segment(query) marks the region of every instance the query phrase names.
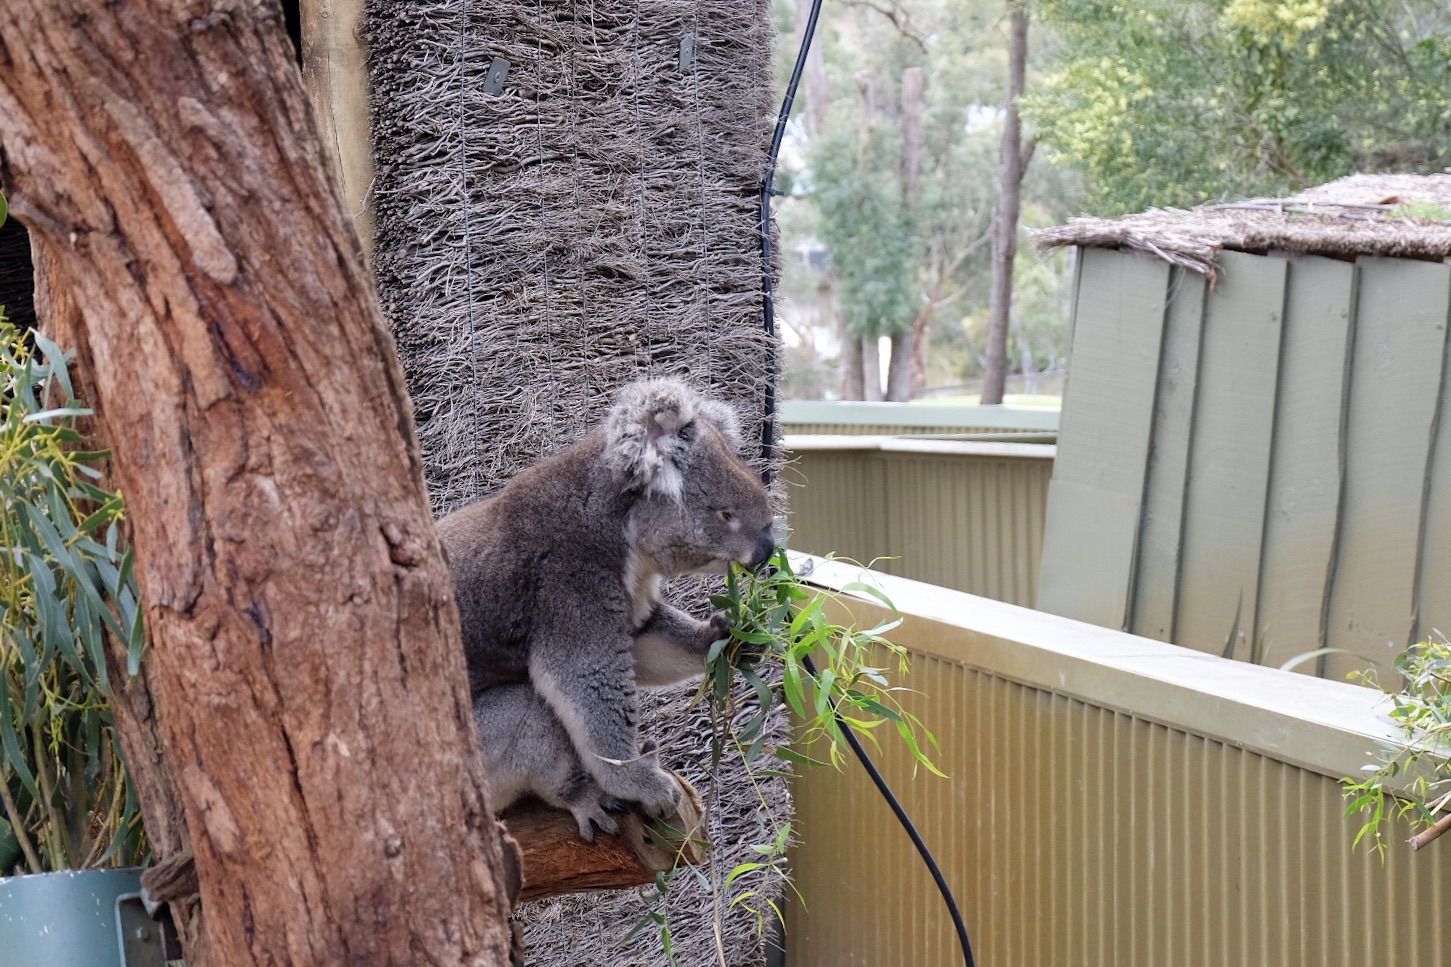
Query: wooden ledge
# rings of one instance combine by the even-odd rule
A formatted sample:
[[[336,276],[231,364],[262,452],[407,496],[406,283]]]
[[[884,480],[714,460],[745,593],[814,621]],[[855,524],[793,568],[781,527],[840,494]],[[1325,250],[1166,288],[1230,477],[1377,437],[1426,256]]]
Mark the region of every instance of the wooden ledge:
[[[678,813],[663,821],[649,821],[638,808],[618,817],[622,831],[617,835],[598,832],[592,844],[581,840],[576,822],[568,811],[550,807],[531,799],[502,813],[498,818],[520,850],[522,884],[517,901],[595,890],[618,889],[653,884],[657,873],[672,869],[682,860],[692,864],[702,863],[706,853],[704,805],[698,792],[689,782],[675,775],[684,795]]]

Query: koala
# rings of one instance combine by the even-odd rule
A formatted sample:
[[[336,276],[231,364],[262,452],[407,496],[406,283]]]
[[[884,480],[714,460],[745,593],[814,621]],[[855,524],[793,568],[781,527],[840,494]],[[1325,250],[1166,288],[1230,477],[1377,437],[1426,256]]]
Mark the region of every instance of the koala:
[[[604,424],[564,451],[523,471],[493,496],[466,506],[439,520],[439,530],[452,570],[475,713],[486,749],[486,769],[496,810],[531,792],[572,811],[586,840],[592,838],[591,824],[613,831],[609,813],[637,801],[651,816],[668,816],[679,805],[679,787],[640,740],[638,688],[672,684],[702,673],[710,646],[729,632],[723,615],[699,620],[661,599],[663,581],[687,573],[724,573],[733,562],[757,568],[774,552],[771,511],[764,486],[738,454],[742,441],[734,411],[674,379],[639,381],[622,389]]]

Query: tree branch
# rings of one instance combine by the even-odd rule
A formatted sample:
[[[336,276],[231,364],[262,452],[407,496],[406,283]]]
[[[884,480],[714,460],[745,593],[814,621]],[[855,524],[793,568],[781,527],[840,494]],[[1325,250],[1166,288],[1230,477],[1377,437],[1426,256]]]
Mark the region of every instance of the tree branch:
[[[889,21],[901,37],[911,42],[926,54],[927,47],[925,38],[912,27],[908,13],[896,0],[892,0],[890,7],[885,7],[871,0],[843,0],[843,5],[867,8],[879,14]]]

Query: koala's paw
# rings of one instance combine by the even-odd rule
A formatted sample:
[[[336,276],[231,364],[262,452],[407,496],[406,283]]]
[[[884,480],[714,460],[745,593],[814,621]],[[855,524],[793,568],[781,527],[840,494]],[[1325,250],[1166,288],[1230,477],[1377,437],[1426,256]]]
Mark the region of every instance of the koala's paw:
[[[681,799],[681,790],[673,775],[659,766],[652,758],[646,758],[636,763],[623,787],[613,791],[620,799],[639,803],[647,815],[656,818],[665,818],[677,812]]]
[[[706,623],[705,638],[708,645],[722,639],[729,638],[731,629],[733,627],[732,623],[725,613],[719,611],[712,614]]]
[[[728,647],[727,655],[732,648],[736,656],[734,664],[753,664],[765,656],[769,646],[743,641],[733,641]],[[723,612],[715,612],[708,621],[708,639],[710,643],[723,638],[729,638],[733,624]]]
[[[577,824],[581,838],[587,842],[594,843],[595,827],[607,834],[618,834],[620,830],[617,820],[611,815],[610,805],[617,802],[610,797],[601,797],[600,799],[584,803],[578,803],[570,807]]]

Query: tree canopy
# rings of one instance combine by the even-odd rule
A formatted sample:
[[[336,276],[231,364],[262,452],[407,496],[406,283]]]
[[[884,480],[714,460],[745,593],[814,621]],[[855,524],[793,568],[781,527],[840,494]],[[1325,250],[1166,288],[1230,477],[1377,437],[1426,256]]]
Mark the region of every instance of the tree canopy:
[[[1451,10],[1443,0],[1165,0],[1043,0],[1035,12],[1056,30],[1058,46],[1051,67],[1031,87],[1025,106],[1053,162],[1081,169],[1089,185],[1088,209],[1105,214],[1252,195],[1282,195],[1356,171],[1438,172],[1451,163]]]

